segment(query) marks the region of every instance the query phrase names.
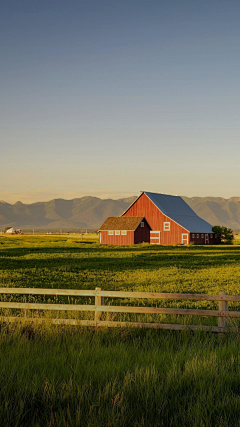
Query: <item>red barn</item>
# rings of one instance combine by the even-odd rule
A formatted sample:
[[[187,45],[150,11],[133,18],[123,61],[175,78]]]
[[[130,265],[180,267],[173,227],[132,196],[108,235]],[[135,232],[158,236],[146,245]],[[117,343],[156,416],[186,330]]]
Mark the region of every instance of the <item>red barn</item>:
[[[122,215],[124,217],[145,217],[151,228],[150,237],[150,243],[166,245],[181,244],[188,244],[192,242],[204,244],[214,244],[219,242],[212,230],[212,225],[207,222],[198,216],[181,197],[155,193],[147,192],[142,192],[141,194]]]
[[[130,245],[137,244],[145,242],[150,243],[150,234],[151,228],[146,220],[143,216],[127,217],[108,217],[104,224],[100,227],[99,232],[99,239],[100,243],[104,244],[119,245]]]

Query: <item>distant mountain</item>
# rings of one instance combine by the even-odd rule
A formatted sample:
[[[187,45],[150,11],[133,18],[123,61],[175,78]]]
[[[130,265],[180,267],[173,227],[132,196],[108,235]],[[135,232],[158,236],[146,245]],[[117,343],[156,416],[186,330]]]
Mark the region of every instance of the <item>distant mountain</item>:
[[[202,218],[208,222],[213,225],[222,225],[236,230],[240,228],[240,197],[233,197],[226,199],[219,197],[194,197],[190,198],[186,197],[182,197],[195,212]]]
[[[46,202],[39,202],[31,204],[24,204],[19,201],[13,205],[0,201],[0,230],[8,226],[12,226],[16,228],[27,229],[31,229],[58,230],[62,229],[75,230],[81,227],[91,229],[98,229],[108,216],[116,216],[121,215],[136,198],[135,196],[129,198],[116,200],[109,199],[103,200],[96,197],[89,197],[77,198],[72,200],[56,199]]]
[[[12,205],[0,200],[0,229],[10,226],[23,229],[61,230],[75,230],[81,227],[91,229],[98,229],[108,216],[116,216],[121,215],[136,198],[137,196],[115,200],[109,199],[103,200],[99,198],[90,196],[70,200],[56,199],[46,202],[41,202],[30,204],[23,204],[20,201]],[[235,229],[240,229],[240,197],[233,197],[228,199],[213,197],[191,197],[193,198],[183,197],[186,202],[199,216],[213,225],[223,225]]]

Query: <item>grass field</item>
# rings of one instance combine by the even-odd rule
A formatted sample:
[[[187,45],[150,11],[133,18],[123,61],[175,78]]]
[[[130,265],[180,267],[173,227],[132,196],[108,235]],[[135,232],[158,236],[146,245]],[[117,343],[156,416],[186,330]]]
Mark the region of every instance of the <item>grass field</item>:
[[[200,332],[196,333],[165,331],[123,329],[110,330],[106,329],[99,330],[76,327],[26,326],[2,324],[0,335],[0,373],[1,377],[0,394],[0,426],[7,426],[171,426],[207,427],[214,426],[240,426],[240,336],[230,332],[223,336]],[[131,247],[103,247],[93,240],[81,242],[77,236],[28,236],[8,237],[0,236],[0,286],[15,287],[27,287],[92,289],[100,287],[106,290],[126,290],[217,294],[221,291],[238,295],[240,288],[240,246],[216,246],[162,247],[146,245]],[[143,305],[215,308],[213,302],[144,301]],[[215,324],[217,319],[159,316],[158,320],[168,323]],[[155,321],[157,317],[148,315],[147,321]],[[235,302],[230,309],[240,309]]]

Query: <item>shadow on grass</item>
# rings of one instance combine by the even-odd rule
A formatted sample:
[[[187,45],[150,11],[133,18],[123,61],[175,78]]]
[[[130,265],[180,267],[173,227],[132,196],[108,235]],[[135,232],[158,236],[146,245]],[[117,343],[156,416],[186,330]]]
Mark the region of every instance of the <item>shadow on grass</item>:
[[[170,268],[175,267],[189,270],[199,270],[214,267],[221,267],[223,264],[238,265],[240,258],[240,250],[235,251],[226,249],[217,251],[194,251],[181,248],[181,251],[166,247],[150,247],[151,251],[144,247],[135,249],[135,247],[102,249],[102,247],[84,248],[69,247],[65,248],[50,248],[46,247],[38,248],[33,248],[29,247],[16,249],[10,248],[6,250],[2,251],[0,259],[0,270],[20,270],[50,269],[54,271],[78,273],[83,270],[92,271],[109,271],[120,272],[132,270]],[[28,259],[24,257],[30,254],[36,254],[36,257]],[[46,259],[38,258],[39,254],[46,254]],[[116,256],[109,256],[110,253]],[[121,254],[118,258],[117,253]]]

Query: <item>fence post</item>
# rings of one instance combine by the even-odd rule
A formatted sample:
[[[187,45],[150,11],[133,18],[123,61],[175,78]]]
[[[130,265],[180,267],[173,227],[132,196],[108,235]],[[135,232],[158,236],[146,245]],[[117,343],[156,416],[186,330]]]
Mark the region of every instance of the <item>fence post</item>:
[[[99,287],[96,287],[95,289],[96,293],[95,298],[95,304],[96,308],[100,306],[104,305],[104,297],[99,296],[98,293],[99,291],[104,290]],[[101,311],[95,311],[95,322],[100,321],[101,317]]]
[[[227,319],[224,317],[218,317],[218,327],[224,328],[227,327]],[[228,311],[228,302],[223,300],[224,301],[219,301],[219,311]],[[223,292],[219,292],[219,295],[227,295],[227,293]]]

